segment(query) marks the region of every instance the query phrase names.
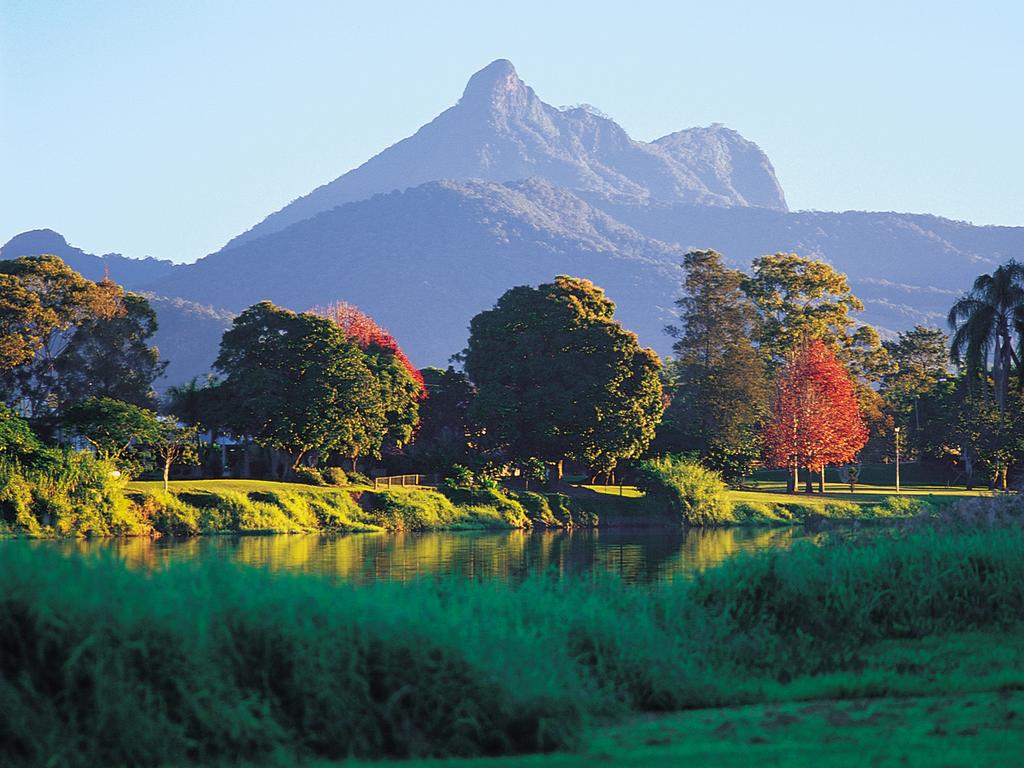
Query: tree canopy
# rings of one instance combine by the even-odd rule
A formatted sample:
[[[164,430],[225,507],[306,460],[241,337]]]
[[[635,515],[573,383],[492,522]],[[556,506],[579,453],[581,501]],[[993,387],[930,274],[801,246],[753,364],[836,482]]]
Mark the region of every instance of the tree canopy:
[[[379,381],[360,350],[334,322],[310,313],[297,314],[264,301],[244,311],[224,335],[215,367],[224,374],[221,402],[225,404],[223,418],[235,434],[250,435],[258,442],[290,454],[294,470],[310,452],[336,451],[353,458],[378,452],[387,431],[386,407]]]
[[[696,452],[705,463],[729,477],[744,474],[759,454],[757,427],[767,408],[769,389],[764,357],[751,341],[758,324],[757,310],[742,289],[745,277],[741,272],[726,267],[716,251],[692,251],[685,256],[683,265],[686,272],[683,296],[678,300],[679,326],[666,329],[675,338],[673,367],[674,383],[670,390],[671,400],[658,435],[659,448],[678,452]]]
[[[805,344],[798,349],[779,377],[769,419],[764,432],[765,456],[770,466],[790,468],[793,472],[791,486],[795,485],[795,470],[799,467],[820,471],[823,479],[825,465],[852,462],[867,440],[868,432],[860,412],[853,382],[837,356],[822,341],[816,339]]]
[[[615,304],[589,281],[562,275],[535,288],[524,286],[507,291],[492,309],[480,313],[471,321],[469,343],[462,356],[466,372],[479,391],[469,412],[482,431],[481,442],[506,452],[512,460],[538,458],[555,464],[560,473],[565,458],[582,462],[595,473],[611,471],[620,459],[639,456],[649,444],[664,408],[659,377],[660,362],[653,351],[641,348],[635,336],[613,319]]]

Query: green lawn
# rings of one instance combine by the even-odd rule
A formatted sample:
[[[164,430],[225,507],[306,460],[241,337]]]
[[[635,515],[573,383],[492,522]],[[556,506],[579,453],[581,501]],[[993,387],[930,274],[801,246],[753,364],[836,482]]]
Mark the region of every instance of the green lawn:
[[[327,487],[285,482],[245,479],[207,479],[203,480],[176,480],[169,483],[172,493],[199,493],[219,491],[230,491],[247,494],[254,492],[267,492],[297,490],[322,493],[334,493],[353,490],[367,490],[370,486],[352,485],[341,487]],[[163,492],[163,481],[134,481],[128,484],[128,489],[151,493]]]

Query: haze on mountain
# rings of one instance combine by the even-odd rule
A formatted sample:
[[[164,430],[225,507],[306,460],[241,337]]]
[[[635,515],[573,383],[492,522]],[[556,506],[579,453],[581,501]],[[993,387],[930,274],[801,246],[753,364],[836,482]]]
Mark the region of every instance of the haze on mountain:
[[[612,201],[750,205],[786,210],[784,195],[766,155],[757,146],[721,125],[679,131],[647,144],[632,139],[614,121],[584,107],[559,109],[542,102],[531,88],[520,80],[511,62],[499,58],[471,77],[459,102],[419,130],[353,170],[303,196],[230,241],[226,248],[237,246],[343,204],[441,179],[509,181],[539,176],[556,185],[597,194]]]
[[[107,268],[113,279],[153,297],[161,324],[159,345],[172,364],[164,385],[205,373],[232,313],[266,298],[299,311],[338,300],[353,302],[392,330],[417,365],[442,365],[465,344],[469,320],[514,285],[540,283],[562,272],[592,279],[618,303],[618,317],[648,345],[667,355],[672,341],[663,333],[680,288],[682,255],[690,248],[715,248],[741,268],[758,255],[785,250],[824,259],[849,275],[854,290],[868,305],[861,319],[890,334],[918,323],[940,326],[951,303],[976,276],[1011,257],[1024,255],[1024,227],[978,227],[929,215],[864,212],[789,212],[769,160],[757,146],[723,126],[683,130],[649,143],[634,141],[610,119],[587,108],[558,109],[544,103],[516,75],[510,63],[500,59],[472,77],[460,101],[412,136],[269,217],[219,251],[189,265],[86,254],[45,231],[18,236],[2,250],[3,258],[53,251],[94,280]]]

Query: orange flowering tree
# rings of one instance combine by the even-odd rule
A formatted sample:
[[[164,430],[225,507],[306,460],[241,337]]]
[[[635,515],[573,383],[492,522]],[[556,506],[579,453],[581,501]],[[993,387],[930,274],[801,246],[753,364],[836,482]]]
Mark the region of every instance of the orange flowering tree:
[[[788,468],[791,473],[788,485],[790,492],[796,491],[797,475],[800,467],[819,472],[819,491],[824,492],[824,470],[826,465],[852,462],[868,440],[868,431],[861,414],[854,384],[848,372],[833,352],[821,340],[814,340],[800,347],[780,375],[771,409],[771,414],[764,431],[765,459],[770,466]]]

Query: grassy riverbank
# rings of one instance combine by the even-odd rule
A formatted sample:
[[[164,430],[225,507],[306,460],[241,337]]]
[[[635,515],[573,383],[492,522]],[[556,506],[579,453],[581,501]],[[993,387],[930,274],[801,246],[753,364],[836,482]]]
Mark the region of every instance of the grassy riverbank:
[[[284,577],[214,562],[140,574],[113,560],[66,557],[41,546],[11,541],[0,564],[0,711],[0,761],[7,765],[206,764],[238,759],[256,762],[359,757],[473,756],[556,751],[552,764],[574,765],[621,733],[619,752],[636,763],[657,747],[674,757],[700,747],[722,749],[718,725],[730,721],[735,745],[759,749],[769,712],[800,713],[797,706],[746,711],[736,707],[885,697],[940,696],[1024,688],[1024,532],[1012,526],[988,532],[925,531],[862,543],[809,546],[739,558],[685,581],[642,588],[607,579],[556,582],[537,577],[522,583],[451,581],[337,587],[312,577]],[[716,715],[674,715],[668,720],[629,720],[637,714],[718,708]],[[910,707],[914,733],[924,728],[928,707]],[[822,719],[806,713],[799,722],[824,738]],[[826,704],[854,718],[854,704]],[[670,736],[644,736],[662,726]],[[797,723],[783,720],[795,740]]]
[[[173,481],[167,494],[160,482],[124,482],[86,454],[81,454],[61,473],[33,471],[0,475],[0,536],[74,537],[89,536],[191,535],[210,533],[314,533],[585,527],[764,524],[781,525],[830,520],[886,520],[933,512],[947,503],[987,493],[932,485],[907,485],[898,497],[893,487],[860,485],[854,493],[837,484],[829,484],[826,495],[786,494],[779,480],[760,479],[756,488],[719,490],[721,513],[709,520],[643,494],[633,487],[565,486],[558,493],[490,490],[373,489],[367,486],[326,487],[257,480],[221,480]]]

